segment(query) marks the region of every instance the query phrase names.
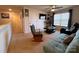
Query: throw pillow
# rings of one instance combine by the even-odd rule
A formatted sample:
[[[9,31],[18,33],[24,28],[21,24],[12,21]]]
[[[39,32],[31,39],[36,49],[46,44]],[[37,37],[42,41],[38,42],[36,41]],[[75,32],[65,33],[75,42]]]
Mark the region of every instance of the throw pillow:
[[[75,26],[72,26],[70,29],[70,31],[73,31],[75,28]]]
[[[73,34],[72,34],[65,38],[63,42],[65,45],[69,45],[69,44],[73,39],[75,37],[75,33]]]

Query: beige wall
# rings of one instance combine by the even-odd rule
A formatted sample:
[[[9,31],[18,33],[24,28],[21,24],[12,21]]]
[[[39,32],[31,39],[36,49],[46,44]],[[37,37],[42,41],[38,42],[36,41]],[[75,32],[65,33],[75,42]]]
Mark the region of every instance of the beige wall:
[[[35,23],[33,22],[38,22],[39,20],[39,15],[40,13],[45,14],[45,12],[43,11],[41,11],[37,9],[26,7],[24,7],[24,9],[28,9],[29,11],[29,17],[24,17],[24,21],[25,25],[24,23],[25,28],[24,26],[25,31],[24,29],[25,33],[27,33],[31,32],[30,29],[30,24]],[[37,28],[40,26],[37,24],[34,26]]]
[[[78,22],[79,24],[79,6],[73,8],[73,13],[72,20],[73,24],[76,22]]]
[[[16,7],[14,7],[12,8],[11,6],[12,11],[7,11],[9,10],[7,9],[11,7],[7,7],[4,8],[0,7],[0,13],[5,12],[5,13],[9,13],[10,18],[8,19],[2,19],[0,16],[0,24],[6,23],[8,21],[12,23],[12,29],[13,33],[19,33],[23,32],[22,23],[22,19],[21,15],[22,17],[21,9]]]
[[[24,7],[24,9],[27,8],[25,9],[29,9],[29,17],[26,17],[22,18],[22,9],[18,7],[14,6],[6,6],[8,7],[4,6],[0,6],[0,13],[5,12],[9,13],[10,14],[10,18],[8,19],[2,19],[0,16],[1,21],[0,19],[0,24],[6,23],[7,22],[11,22],[12,23],[12,27],[13,33],[20,33],[24,32],[27,33],[31,32],[30,29],[30,24],[34,23],[32,22],[37,22],[39,19],[39,15],[40,13],[45,14],[45,12],[44,11],[40,11],[40,10],[34,8]],[[7,9],[11,8],[13,10],[11,12]],[[37,28],[40,26],[37,24],[34,26]]]

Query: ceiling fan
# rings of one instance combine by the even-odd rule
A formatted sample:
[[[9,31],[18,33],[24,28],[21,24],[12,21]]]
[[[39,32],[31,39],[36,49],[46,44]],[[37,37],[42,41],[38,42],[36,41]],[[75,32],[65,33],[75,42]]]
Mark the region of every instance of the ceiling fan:
[[[54,11],[58,9],[63,8],[62,6],[55,5],[51,5],[48,7],[48,11]]]

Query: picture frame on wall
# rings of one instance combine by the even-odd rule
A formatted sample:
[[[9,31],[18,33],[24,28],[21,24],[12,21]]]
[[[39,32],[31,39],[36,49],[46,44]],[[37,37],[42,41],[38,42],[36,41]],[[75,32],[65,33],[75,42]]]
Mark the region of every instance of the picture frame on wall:
[[[27,9],[25,9],[25,16],[29,16],[29,10]]]
[[[9,13],[1,13],[1,18],[4,19],[9,18]]]
[[[46,19],[46,14],[39,14],[39,19]]]

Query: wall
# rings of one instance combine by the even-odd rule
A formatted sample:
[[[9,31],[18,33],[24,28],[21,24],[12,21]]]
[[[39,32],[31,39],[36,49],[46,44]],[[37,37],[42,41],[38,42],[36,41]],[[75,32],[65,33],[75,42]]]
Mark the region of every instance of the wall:
[[[22,17],[22,12],[21,8],[15,7],[3,7],[5,8],[1,7],[0,8],[0,13],[5,12],[5,13],[9,13],[10,18],[8,19],[4,19],[0,17],[0,24],[3,24],[7,22],[11,22],[12,26],[12,29],[13,33],[22,33],[23,32],[22,23],[22,19],[21,15]],[[11,11],[7,10],[10,8],[13,10]]]
[[[72,20],[73,24],[76,22],[78,22],[79,24],[79,6],[73,8],[73,13]]]
[[[24,17],[24,24],[25,28],[24,26],[25,31],[24,29],[25,33],[27,33],[31,32],[30,29],[30,25],[33,24],[34,24],[36,29],[40,29],[38,28],[43,29],[44,25],[44,20],[39,20],[39,15],[40,13],[44,14],[46,13],[37,9],[26,7],[23,8],[25,9],[29,9],[29,17]]]

